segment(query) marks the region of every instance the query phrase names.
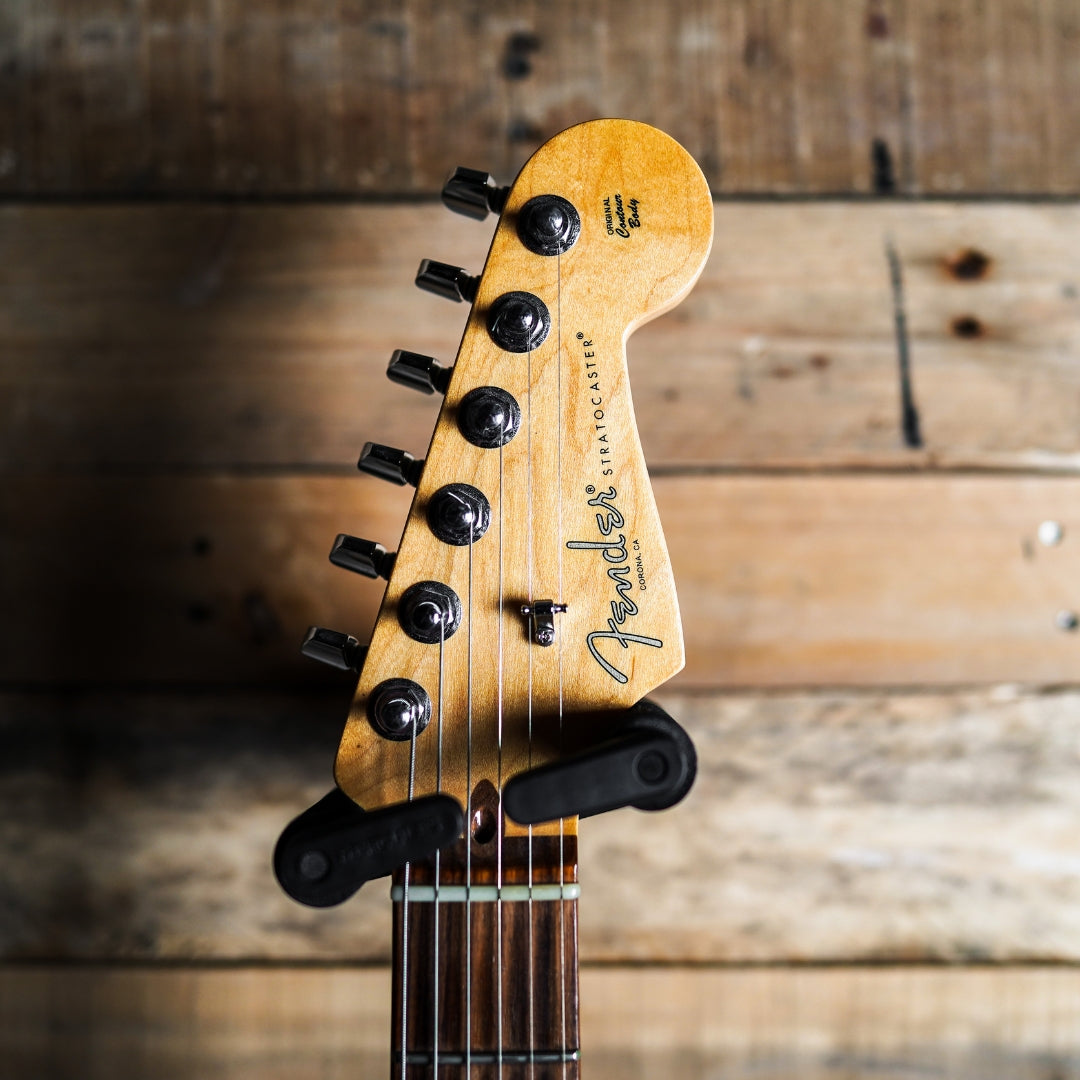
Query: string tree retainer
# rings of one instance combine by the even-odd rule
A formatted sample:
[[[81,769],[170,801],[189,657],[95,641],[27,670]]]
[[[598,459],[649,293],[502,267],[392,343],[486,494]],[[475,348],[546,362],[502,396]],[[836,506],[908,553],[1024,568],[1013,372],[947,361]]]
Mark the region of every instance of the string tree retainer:
[[[566,612],[568,606],[564,603],[557,603],[551,600],[538,600],[522,606],[521,613],[529,618],[530,628],[530,638],[536,644],[547,647],[552,645],[555,640],[555,634],[554,615]]]

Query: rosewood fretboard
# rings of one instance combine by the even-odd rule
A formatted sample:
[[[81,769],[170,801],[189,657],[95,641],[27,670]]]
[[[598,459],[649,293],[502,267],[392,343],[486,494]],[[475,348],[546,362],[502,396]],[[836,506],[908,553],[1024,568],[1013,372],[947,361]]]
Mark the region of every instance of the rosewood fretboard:
[[[392,1080],[441,1080],[448,1077],[483,1080],[579,1080],[576,835],[535,837],[530,844],[525,838],[504,839],[500,866],[497,840],[472,841],[467,854],[464,841],[441,855],[438,867],[439,902],[435,902],[436,862],[411,865],[407,917],[402,898],[406,874],[394,877],[393,1011]],[[406,1069],[401,1066],[403,1006],[405,1021]]]

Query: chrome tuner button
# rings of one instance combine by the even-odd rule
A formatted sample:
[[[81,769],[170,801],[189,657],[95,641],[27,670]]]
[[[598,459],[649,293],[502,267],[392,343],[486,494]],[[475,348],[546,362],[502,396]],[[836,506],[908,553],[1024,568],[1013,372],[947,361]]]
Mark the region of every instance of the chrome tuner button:
[[[481,221],[491,212],[500,213],[509,192],[509,187],[499,187],[491,175],[483,171],[461,167],[457,167],[445,183],[442,190],[442,200],[446,207],[456,213]]]
[[[330,561],[335,565],[370,578],[389,578],[397,553],[389,553],[381,544],[345,534],[339,534],[335,540],[329,556]]]

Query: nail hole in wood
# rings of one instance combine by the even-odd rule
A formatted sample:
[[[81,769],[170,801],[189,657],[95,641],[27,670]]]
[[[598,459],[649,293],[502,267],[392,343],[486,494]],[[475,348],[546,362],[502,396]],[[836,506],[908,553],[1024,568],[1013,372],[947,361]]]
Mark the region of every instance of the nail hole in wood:
[[[953,278],[963,281],[972,281],[979,280],[985,277],[989,271],[991,264],[991,258],[976,248],[967,248],[945,259],[945,266],[948,272]]]
[[[956,336],[963,339],[975,339],[984,335],[984,327],[980,320],[971,314],[953,318],[951,325],[952,333]]]

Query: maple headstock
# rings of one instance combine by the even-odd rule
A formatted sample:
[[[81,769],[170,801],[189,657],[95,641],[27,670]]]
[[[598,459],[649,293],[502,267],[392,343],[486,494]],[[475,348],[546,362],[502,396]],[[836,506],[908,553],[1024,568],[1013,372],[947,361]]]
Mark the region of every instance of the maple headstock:
[[[627,120],[596,120],[563,131],[534,154],[509,190],[482,274],[370,643],[335,765],[337,785],[368,811],[441,790],[468,809],[482,781],[501,791],[508,778],[551,759],[578,737],[586,716],[629,707],[684,666],[684,654],[674,582],[635,425],[624,345],[633,329],[676,304],[698,279],[712,243],[712,204],[707,184],[695,162],[673,139],[646,125]],[[404,679],[426,696],[423,730],[414,738],[385,738],[371,718],[404,687]],[[522,241],[554,229],[558,218],[536,196],[556,196],[576,210],[581,226],[571,246],[556,254],[540,254]],[[520,347],[546,318],[546,335],[532,347]],[[541,644],[549,621],[555,633],[551,644]]]

